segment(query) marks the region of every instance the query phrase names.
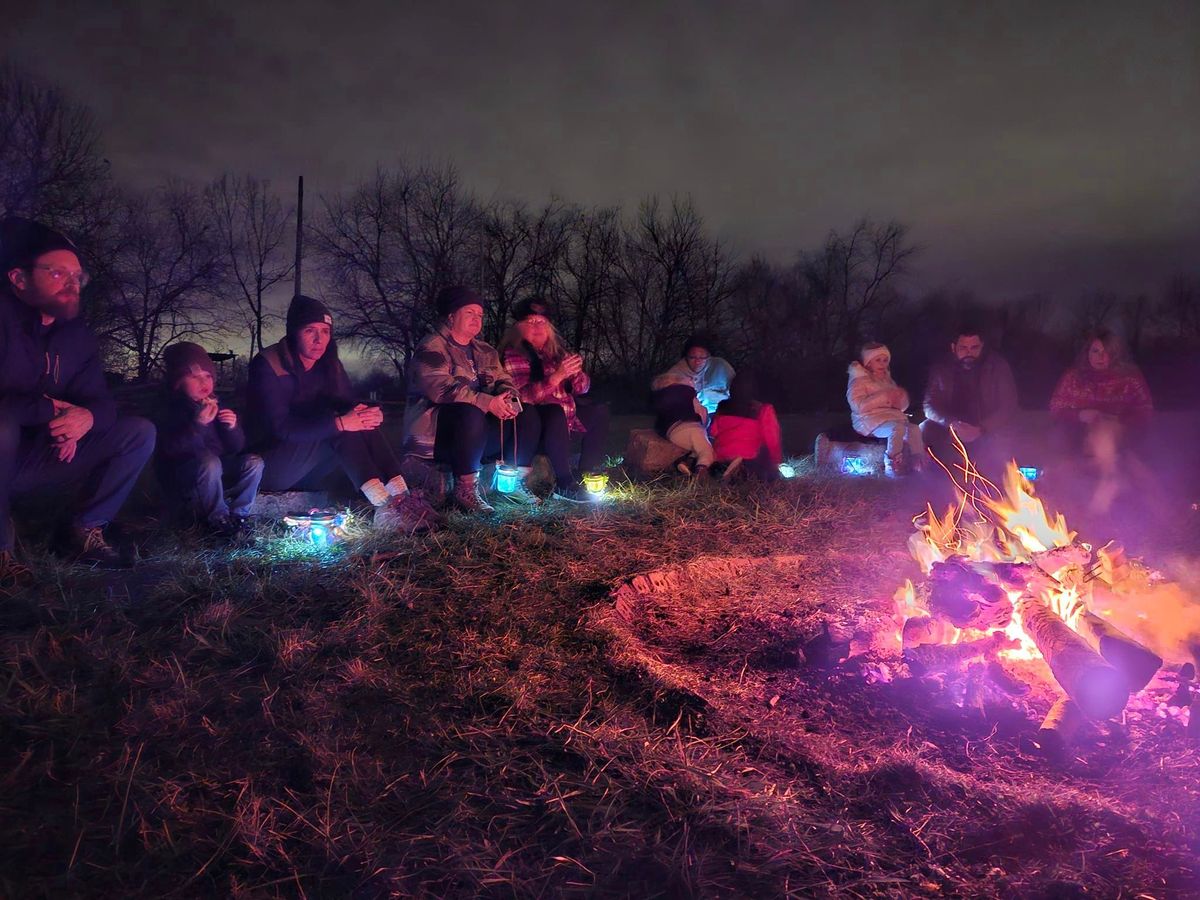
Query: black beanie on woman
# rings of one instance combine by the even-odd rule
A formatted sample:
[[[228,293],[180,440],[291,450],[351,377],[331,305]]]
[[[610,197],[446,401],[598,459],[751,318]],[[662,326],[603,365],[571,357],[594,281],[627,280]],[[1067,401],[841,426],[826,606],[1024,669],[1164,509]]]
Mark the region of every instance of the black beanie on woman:
[[[294,296],[289,306],[286,316],[286,330],[289,335],[294,335],[307,325],[314,324],[326,324],[332,326],[332,317],[328,308],[318,300],[307,296],[298,294]]]

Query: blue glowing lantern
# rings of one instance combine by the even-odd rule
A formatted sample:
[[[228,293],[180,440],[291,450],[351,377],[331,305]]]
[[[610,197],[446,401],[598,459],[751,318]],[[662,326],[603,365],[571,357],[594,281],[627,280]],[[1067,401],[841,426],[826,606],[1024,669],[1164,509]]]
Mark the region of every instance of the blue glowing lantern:
[[[778,471],[783,478],[788,479],[795,477],[796,474],[794,466],[788,463],[781,463],[778,467]]]
[[[517,466],[506,464],[501,464],[496,467],[495,474],[495,486],[498,491],[506,494],[510,493],[518,488],[520,476]]]
[[[869,461],[859,456],[847,456],[843,458],[841,466],[841,473],[848,475],[859,476],[870,475],[873,471]]]
[[[1031,466],[1021,466],[1017,469],[1025,479],[1030,482],[1034,482],[1038,480],[1042,474],[1042,470],[1039,468]]]
[[[291,527],[293,536],[307,540],[315,548],[327,548],[345,537],[346,514],[333,510],[321,510],[315,509],[306,514],[289,515],[284,517],[284,523]]]

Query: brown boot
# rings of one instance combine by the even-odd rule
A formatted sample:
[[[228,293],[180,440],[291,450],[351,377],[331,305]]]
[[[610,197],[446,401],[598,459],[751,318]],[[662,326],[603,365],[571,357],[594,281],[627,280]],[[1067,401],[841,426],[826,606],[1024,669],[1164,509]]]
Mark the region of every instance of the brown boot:
[[[453,502],[466,512],[488,514],[496,511],[484,498],[480,489],[478,472],[468,475],[457,476],[453,494]]]

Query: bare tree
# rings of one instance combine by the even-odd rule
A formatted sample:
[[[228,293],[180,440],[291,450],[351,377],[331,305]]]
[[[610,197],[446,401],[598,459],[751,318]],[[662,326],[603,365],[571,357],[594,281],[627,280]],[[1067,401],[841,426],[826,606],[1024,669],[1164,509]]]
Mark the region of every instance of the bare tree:
[[[689,332],[721,322],[722,306],[731,296],[732,272],[724,249],[705,234],[703,221],[690,200],[674,199],[669,210],[665,210],[657,197],[643,201],[633,221],[625,227],[617,268],[619,278],[600,315],[601,331],[604,347],[613,367],[619,372],[645,374],[666,366],[674,357],[677,346]]]
[[[104,194],[109,178],[108,162],[101,155],[99,134],[90,111],[66,98],[58,89],[47,85],[10,65],[0,66],[0,213],[29,216],[69,230],[77,237],[87,237],[95,217],[89,215],[99,196]]]
[[[559,201],[552,201],[534,214],[523,204],[507,202],[496,203],[484,211],[480,219],[481,253],[479,261],[480,287],[489,300],[490,326],[487,336],[494,341],[500,339],[510,308],[524,295],[534,294],[545,297],[556,293],[559,272],[568,244],[573,213]]]
[[[1158,306],[1158,316],[1171,336],[1188,340],[1200,339],[1200,282],[1180,275],[1170,281]]]
[[[224,258],[224,286],[232,306],[240,314],[249,330],[249,356],[264,348],[263,335],[266,324],[279,316],[268,311],[267,301],[274,288],[291,275],[295,263],[290,252],[289,232],[294,225],[294,211],[272,193],[268,182],[248,176],[239,178],[225,174],[205,190],[205,199]]]
[[[578,211],[573,218],[559,276],[563,318],[561,327],[570,344],[597,360],[600,352],[599,321],[601,311],[613,305],[618,292],[617,267],[622,245],[620,213],[617,208],[603,208],[589,211]]]
[[[906,271],[918,249],[907,241],[907,227],[894,221],[883,224],[862,220],[848,234],[830,233],[823,248],[815,254],[802,255],[800,263],[813,303],[810,327],[814,329],[822,354],[831,357],[844,357],[858,345],[867,330],[872,330],[897,300],[896,282]]]
[[[104,275],[98,312],[100,335],[114,345],[137,380],[146,381],[158,363],[163,347],[179,339],[201,339],[214,333],[220,326],[212,304],[222,276],[222,248],[200,193],[182,184],[172,183],[148,195],[128,195],[115,228],[113,246]]]
[[[381,169],[346,195],[325,199],[325,220],[314,229],[314,244],[326,285],[326,295],[339,312],[340,319],[352,339],[387,357],[400,371],[433,319],[433,299],[442,287],[479,276],[479,209],[471,196],[464,191],[453,168],[400,168],[392,173]]]

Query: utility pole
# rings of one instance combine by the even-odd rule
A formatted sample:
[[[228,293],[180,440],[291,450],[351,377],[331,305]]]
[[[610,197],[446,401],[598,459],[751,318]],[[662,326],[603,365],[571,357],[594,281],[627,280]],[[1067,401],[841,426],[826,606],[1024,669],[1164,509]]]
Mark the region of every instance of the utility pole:
[[[294,275],[294,294],[299,296],[302,292],[302,266],[303,244],[303,214],[304,180],[302,174],[298,179],[296,219],[296,241]]]

